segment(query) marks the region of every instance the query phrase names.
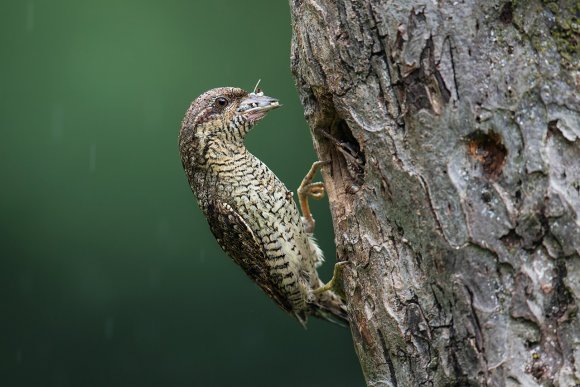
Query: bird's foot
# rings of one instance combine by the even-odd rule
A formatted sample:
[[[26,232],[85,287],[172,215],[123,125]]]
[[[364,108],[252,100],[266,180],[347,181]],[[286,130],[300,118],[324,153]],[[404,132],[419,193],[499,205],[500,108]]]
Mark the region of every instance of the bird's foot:
[[[310,210],[308,200],[310,197],[316,200],[320,200],[324,197],[325,191],[324,184],[321,182],[312,182],[315,175],[322,166],[328,163],[328,161],[318,161],[313,163],[309,171],[302,181],[297,191],[300,205],[303,217],[304,228],[307,233],[313,233],[315,225],[315,221]]]
[[[342,278],[344,267],[350,262],[346,261],[345,261],[335,263],[334,269],[333,276],[329,282],[319,288],[313,290],[313,294],[319,294],[329,290],[331,290],[342,298],[345,297]]]

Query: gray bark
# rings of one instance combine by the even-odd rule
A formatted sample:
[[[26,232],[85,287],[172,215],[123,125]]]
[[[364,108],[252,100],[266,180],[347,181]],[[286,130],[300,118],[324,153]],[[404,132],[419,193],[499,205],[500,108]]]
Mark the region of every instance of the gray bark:
[[[332,163],[322,171],[333,215],[338,261],[348,261],[343,277],[354,343],[368,386],[466,385],[521,386],[549,385],[570,386],[580,383],[580,355],[577,301],[580,294],[580,83],[577,17],[580,7],[577,1],[546,1],[290,0],[293,24],[292,68],[319,158]]]

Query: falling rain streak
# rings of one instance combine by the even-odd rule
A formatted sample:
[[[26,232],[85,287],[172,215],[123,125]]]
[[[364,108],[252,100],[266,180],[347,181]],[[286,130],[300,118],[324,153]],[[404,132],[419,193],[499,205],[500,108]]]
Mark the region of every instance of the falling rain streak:
[[[114,317],[108,317],[105,322],[105,330],[104,328],[106,340],[110,340],[113,339],[114,335],[115,325],[115,321]]]
[[[97,151],[97,147],[95,143],[94,143],[90,145],[89,156],[89,171],[92,173],[96,171],[96,163]]]
[[[34,31],[35,23],[35,6],[34,2],[30,1],[29,1],[26,6],[26,31],[30,33]]]
[[[62,138],[64,126],[64,110],[61,105],[57,105],[52,108],[51,127],[51,133],[53,141],[57,144]]]

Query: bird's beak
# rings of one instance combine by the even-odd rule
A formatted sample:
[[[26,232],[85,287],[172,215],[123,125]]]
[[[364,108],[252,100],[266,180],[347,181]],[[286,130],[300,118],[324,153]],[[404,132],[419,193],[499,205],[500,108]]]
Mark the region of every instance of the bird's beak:
[[[263,95],[260,91],[260,93],[251,93],[245,98],[241,102],[239,107],[237,111],[247,117],[249,120],[254,122],[264,117],[268,111],[282,106],[277,99]]]

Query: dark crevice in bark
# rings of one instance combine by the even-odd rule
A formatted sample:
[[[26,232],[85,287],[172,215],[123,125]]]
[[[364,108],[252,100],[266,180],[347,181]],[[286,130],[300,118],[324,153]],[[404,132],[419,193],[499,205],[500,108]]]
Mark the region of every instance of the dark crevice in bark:
[[[550,299],[547,308],[546,318],[554,320],[558,323],[564,323],[570,319],[570,312],[576,313],[577,309],[574,298],[570,290],[564,282],[568,274],[566,266],[566,258],[560,258],[555,261],[553,288],[553,295]]]
[[[449,100],[451,95],[440,74],[435,63],[433,41],[429,37],[421,54],[420,61],[417,68],[411,70],[403,75],[403,87],[400,91],[405,97],[405,106],[409,107],[409,112],[415,112],[424,109],[430,110],[437,114],[440,114],[444,106]]]
[[[467,146],[469,155],[480,163],[485,177],[491,180],[496,180],[502,173],[506,158],[508,153],[506,148],[502,141],[501,135],[492,130],[486,133],[482,131],[478,130],[466,136],[467,142]]]
[[[345,165],[353,184],[360,188],[364,181],[365,166],[366,162],[364,153],[362,150],[360,145],[352,133],[345,121],[337,118],[328,132],[322,129],[318,131],[320,135],[330,141],[334,147],[335,150],[341,155]]]
[[[513,20],[513,4],[511,1],[507,1],[509,2],[504,3],[502,7],[500,12],[499,19],[502,23],[507,24],[511,24]]]
[[[436,223],[437,229],[441,236],[445,238],[448,243],[454,247],[460,247],[458,246],[454,246],[453,242],[449,241],[446,237],[444,231],[443,226],[440,221],[437,212],[434,207],[430,192],[429,193],[429,188],[426,181],[425,180],[422,176],[418,176],[419,180],[420,180],[422,185],[425,190],[426,195],[428,199],[429,205],[429,209],[433,215],[433,219],[434,219]]]
[[[398,386],[394,365],[389,352],[383,332],[380,329],[378,332],[382,349],[383,351],[383,356],[386,363],[388,367],[391,379],[391,381],[394,387]]]
[[[453,82],[456,94],[456,95],[458,102],[461,98],[460,97],[459,86],[457,78],[456,67],[454,56],[454,51],[455,49],[453,41],[451,37],[447,35],[446,40],[449,44],[449,54],[451,65],[453,76]]]
[[[465,289],[469,295],[469,304],[473,326],[475,329],[474,336],[476,340],[476,344],[477,350],[481,353],[485,353],[484,346],[484,342],[482,332],[482,328],[479,320],[478,315],[474,306],[473,291],[467,286],[465,286]]]

